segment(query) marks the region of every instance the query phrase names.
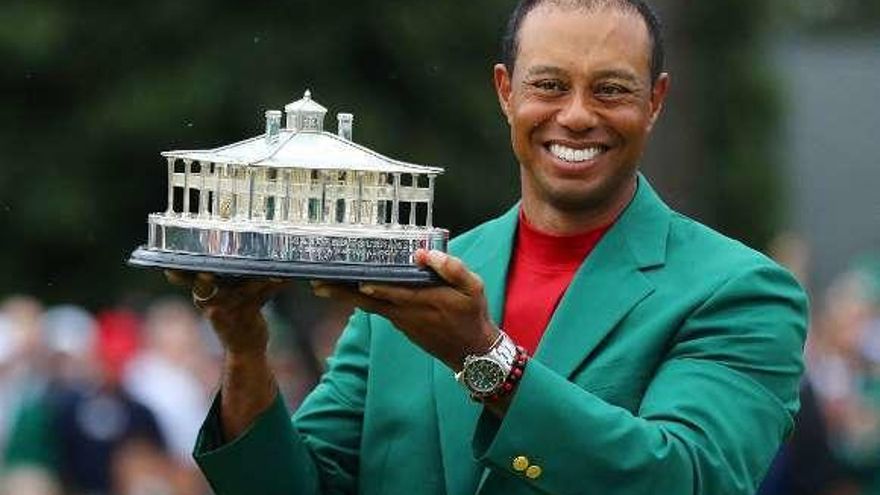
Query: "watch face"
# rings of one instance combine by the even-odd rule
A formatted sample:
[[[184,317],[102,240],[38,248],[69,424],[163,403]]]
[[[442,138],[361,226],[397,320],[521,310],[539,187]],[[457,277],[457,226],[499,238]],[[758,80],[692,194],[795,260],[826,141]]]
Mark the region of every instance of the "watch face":
[[[465,367],[463,379],[468,388],[475,394],[484,394],[493,393],[504,381],[506,377],[501,366],[497,363],[489,359],[482,358],[478,358]]]

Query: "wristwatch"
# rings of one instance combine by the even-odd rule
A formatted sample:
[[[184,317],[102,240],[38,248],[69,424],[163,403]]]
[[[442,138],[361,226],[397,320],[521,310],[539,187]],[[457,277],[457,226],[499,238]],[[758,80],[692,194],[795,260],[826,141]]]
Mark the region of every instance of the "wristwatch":
[[[463,368],[455,376],[456,380],[467,388],[474,398],[484,398],[499,394],[502,390],[504,384],[514,365],[517,349],[512,339],[501,330],[499,336],[488,351],[481,355],[469,355],[465,358]]]

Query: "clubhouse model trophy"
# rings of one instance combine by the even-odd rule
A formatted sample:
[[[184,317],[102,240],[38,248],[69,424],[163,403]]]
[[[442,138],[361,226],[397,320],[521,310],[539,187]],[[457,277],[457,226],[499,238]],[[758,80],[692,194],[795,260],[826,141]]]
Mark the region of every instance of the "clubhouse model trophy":
[[[418,248],[446,250],[448,230],[432,226],[434,181],[444,169],[402,162],[384,156],[352,141],[353,114],[338,113],[338,134],[323,131],[326,109],[313,100],[308,90],[302,99],[285,106],[286,121],[282,127],[282,111],[266,111],[266,134],[215,149],[162,152],[167,161],[168,187],[168,210],[148,216],[148,243],[134,250],[128,263],[135,266],[167,268],[251,277],[283,277],[424,284],[437,283],[436,273],[413,265],[413,254]]]

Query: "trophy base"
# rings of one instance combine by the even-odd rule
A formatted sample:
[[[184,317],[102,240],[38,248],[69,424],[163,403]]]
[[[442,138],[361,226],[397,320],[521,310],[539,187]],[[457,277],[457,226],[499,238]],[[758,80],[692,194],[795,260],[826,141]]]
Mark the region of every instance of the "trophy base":
[[[158,268],[213,273],[232,276],[262,278],[272,277],[340,281],[367,282],[383,282],[412,285],[438,285],[443,282],[435,272],[412,265],[374,265],[336,262],[332,263],[265,260],[179,253],[155,250],[140,247],[133,252],[127,263],[132,266],[147,268]]]

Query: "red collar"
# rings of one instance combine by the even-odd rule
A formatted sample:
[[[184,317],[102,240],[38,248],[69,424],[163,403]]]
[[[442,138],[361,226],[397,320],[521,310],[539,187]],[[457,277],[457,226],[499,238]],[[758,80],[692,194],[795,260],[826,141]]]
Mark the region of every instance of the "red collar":
[[[550,271],[572,271],[578,267],[610,228],[613,223],[585,232],[571,235],[554,235],[539,230],[529,223],[520,207],[516,243],[517,255],[520,261],[539,269]]]

